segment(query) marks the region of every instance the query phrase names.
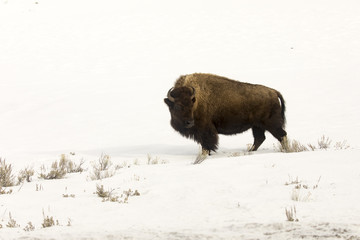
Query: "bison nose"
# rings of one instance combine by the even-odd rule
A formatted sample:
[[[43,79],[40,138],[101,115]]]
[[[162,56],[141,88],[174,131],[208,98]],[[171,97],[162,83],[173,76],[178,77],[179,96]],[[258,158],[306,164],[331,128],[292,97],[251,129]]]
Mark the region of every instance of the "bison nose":
[[[190,128],[194,126],[195,124],[194,125],[194,120],[188,120],[186,121],[185,122],[185,126],[186,128]]]

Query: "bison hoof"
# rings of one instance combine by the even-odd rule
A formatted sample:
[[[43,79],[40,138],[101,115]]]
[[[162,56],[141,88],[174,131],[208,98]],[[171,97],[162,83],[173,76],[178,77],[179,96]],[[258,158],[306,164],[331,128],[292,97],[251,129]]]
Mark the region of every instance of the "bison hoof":
[[[208,156],[210,155],[210,151],[208,150],[202,149],[202,150],[201,154],[200,152],[196,159],[194,163],[195,164],[199,164],[204,161],[207,157]]]

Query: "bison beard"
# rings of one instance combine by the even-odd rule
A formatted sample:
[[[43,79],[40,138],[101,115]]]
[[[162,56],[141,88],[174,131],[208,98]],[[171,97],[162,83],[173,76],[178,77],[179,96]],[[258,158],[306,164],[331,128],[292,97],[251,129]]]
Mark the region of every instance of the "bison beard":
[[[207,74],[191,74],[180,77],[175,83],[175,86],[168,91],[168,94],[164,101],[168,105],[171,116],[171,126],[183,136],[192,139],[201,144],[203,151],[210,154],[210,151],[216,151],[218,146],[218,134],[232,135],[243,132],[251,128],[254,136],[254,143],[250,151],[256,151],[265,139],[265,131],[268,131],[281,142],[286,135],[286,131],[283,129],[285,122],[285,102],[281,94],[276,90],[260,85],[239,82],[215,75]]]

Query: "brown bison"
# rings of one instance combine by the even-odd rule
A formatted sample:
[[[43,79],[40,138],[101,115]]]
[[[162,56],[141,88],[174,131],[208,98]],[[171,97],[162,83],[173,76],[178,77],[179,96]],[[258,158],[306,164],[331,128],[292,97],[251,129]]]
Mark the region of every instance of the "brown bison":
[[[216,151],[218,144],[218,134],[232,135],[243,132],[251,128],[254,136],[254,142],[251,151],[256,151],[265,139],[265,130],[269,131],[273,136],[281,142],[287,133],[284,129],[285,117],[285,103],[281,93],[275,90],[261,85],[257,85],[235,81],[223,77],[210,74],[200,74],[199,73],[182,76],[175,82],[175,86],[169,90],[167,96],[164,100],[168,106],[171,116],[171,126],[182,135],[192,139],[201,144],[204,155],[210,154],[210,151]]]

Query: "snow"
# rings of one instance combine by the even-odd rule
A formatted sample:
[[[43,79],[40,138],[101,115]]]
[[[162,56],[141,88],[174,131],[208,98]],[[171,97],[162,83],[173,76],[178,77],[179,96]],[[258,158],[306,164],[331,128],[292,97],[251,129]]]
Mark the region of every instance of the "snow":
[[[360,3],[356,1],[264,1],[163,1],[91,1],[50,0],[46,1],[0,0],[0,157],[13,165],[15,173],[30,165],[36,172],[32,182],[10,188],[14,193],[0,195],[0,239],[360,239],[360,161],[360,143],[358,139],[360,128],[360,114],[358,89],[360,53]],[[220,150],[197,166],[193,164],[200,147],[176,133],[169,124],[170,116],[163,99],[179,75],[195,72],[213,73],[242,81],[262,84],[280,90],[286,101],[287,130],[289,137],[305,144],[315,144],[323,134],[333,141],[331,149],[296,153],[279,153],[273,148],[278,142],[269,134],[257,153],[245,154],[246,145],[254,140],[249,132],[233,136],[220,136]],[[37,177],[42,165],[49,167],[62,153],[76,162],[84,159],[86,172],[69,174],[61,180],[44,180]],[[112,177],[94,181],[90,179],[92,165],[103,153],[110,154],[112,163],[122,166]],[[119,195],[130,189],[139,191],[140,196],[131,196],[127,203],[105,202],[95,194],[97,183]],[[42,228],[43,214],[59,221],[60,226]],[[284,210],[296,207],[298,222],[288,222]],[[291,184],[296,178],[301,182],[300,201],[291,200],[296,184]],[[339,150],[334,148],[335,143],[345,140],[351,148]],[[9,212],[21,228],[8,228]],[[147,164],[148,153],[154,159],[158,158],[160,164]],[[23,231],[29,221],[35,226],[34,232]]]

